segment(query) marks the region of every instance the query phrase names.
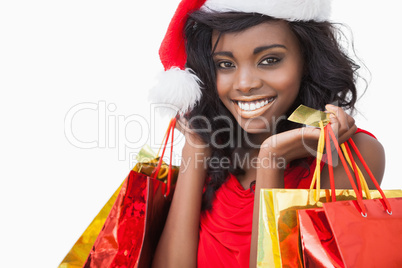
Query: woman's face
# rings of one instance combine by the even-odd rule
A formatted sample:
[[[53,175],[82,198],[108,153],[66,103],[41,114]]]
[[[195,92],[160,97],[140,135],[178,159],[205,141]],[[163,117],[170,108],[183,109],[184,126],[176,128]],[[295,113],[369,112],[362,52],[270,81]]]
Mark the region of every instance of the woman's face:
[[[220,99],[236,119],[242,128],[249,133],[275,133],[275,129],[270,129],[280,120],[284,120],[283,116],[294,102],[299,91],[303,69],[303,61],[297,38],[284,21],[274,21],[260,24],[240,32],[222,34],[213,53],[213,59],[215,63],[217,75],[217,88]],[[214,31],[212,38],[212,46],[216,45],[219,33]]]

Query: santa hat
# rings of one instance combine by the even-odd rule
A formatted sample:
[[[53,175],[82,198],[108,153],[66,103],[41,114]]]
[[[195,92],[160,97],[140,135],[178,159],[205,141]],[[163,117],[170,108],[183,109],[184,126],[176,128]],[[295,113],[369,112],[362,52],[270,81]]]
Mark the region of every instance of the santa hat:
[[[193,109],[196,104],[201,98],[201,80],[193,73],[191,69],[185,68],[187,58],[185,44],[184,28],[188,18],[191,13],[200,9],[207,12],[211,10],[217,12],[238,12],[257,13],[273,17],[290,21],[327,21],[330,15],[330,5],[331,0],[182,0],[179,5],[170,23],[166,34],[162,42],[159,52],[160,58],[165,70],[158,78],[156,86],[151,91],[151,98],[154,103],[160,103],[172,105],[177,112],[185,113]]]

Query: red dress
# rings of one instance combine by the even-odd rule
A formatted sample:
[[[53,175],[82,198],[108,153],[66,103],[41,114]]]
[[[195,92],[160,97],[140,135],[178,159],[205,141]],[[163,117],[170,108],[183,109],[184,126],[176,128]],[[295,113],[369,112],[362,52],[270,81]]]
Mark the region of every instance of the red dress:
[[[252,226],[252,218],[254,202],[254,192],[250,189],[245,190],[235,177],[231,173],[227,180],[216,192],[215,198],[212,204],[212,210],[201,212],[200,225],[200,230],[197,261],[199,268],[208,267],[249,267],[250,246]],[[302,189],[309,188],[315,167],[315,158],[309,158],[308,163],[310,168],[299,166],[285,170],[284,178],[285,188],[297,188]],[[365,133],[374,137],[371,133],[359,129],[356,133],[361,132]]]

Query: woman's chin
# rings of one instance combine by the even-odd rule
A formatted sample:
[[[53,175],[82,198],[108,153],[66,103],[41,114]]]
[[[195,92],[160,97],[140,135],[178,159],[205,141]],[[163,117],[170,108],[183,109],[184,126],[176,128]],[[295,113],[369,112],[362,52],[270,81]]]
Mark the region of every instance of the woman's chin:
[[[249,137],[251,138],[255,138],[258,136],[259,138],[257,139],[264,139],[264,140],[270,136],[271,131],[269,126],[257,126],[250,125],[246,126],[241,126],[244,131],[251,136]]]
[[[243,120],[240,122],[238,122],[244,131],[250,134],[258,134],[267,133],[265,134],[271,133],[272,130],[270,124],[265,120]]]

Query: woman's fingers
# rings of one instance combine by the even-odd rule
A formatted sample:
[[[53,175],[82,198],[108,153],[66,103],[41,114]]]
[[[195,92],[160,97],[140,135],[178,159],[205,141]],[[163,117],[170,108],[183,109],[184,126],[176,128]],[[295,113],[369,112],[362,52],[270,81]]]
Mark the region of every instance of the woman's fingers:
[[[176,117],[177,119],[175,128],[181,132],[183,134],[185,134],[188,129],[188,123],[185,119],[184,117]]]
[[[183,135],[187,137],[189,135],[193,135],[195,134],[194,130],[191,129],[187,120],[184,116],[180,116],[179,118],[177,115],[176,119],[177,117],[176,125],[176,129],[180,131]]]
[[[191,147],[204,149],[208,147],[208,146],[200,136],[192,129],[191,128],[187,119],[183,116],[177,116],[176,119],[177,119],[175,128],[178,130],[185,136],[186,142]]]
[[[341,108],[330,104],[325,106],[330,115],[330,120],[331,126],[335,133],[338,138],[338,140],[340,144],[344,142],[348,139],[356,132],[357,128],[355,124],[355,120]]]
[[[337,128],[342,131],[346,131],[351,127],[349,126],[353,126],[354,122],[353,118],[347,114],[345,112],[342,108],[332,105],[327,105],[326,108],[327,110],[330,114],[330,121],[333,125],[337,125]]]

